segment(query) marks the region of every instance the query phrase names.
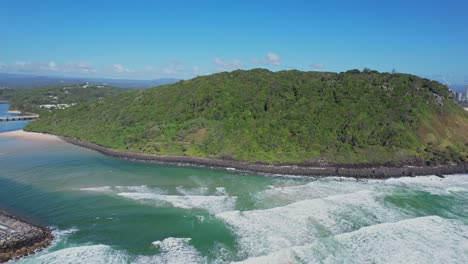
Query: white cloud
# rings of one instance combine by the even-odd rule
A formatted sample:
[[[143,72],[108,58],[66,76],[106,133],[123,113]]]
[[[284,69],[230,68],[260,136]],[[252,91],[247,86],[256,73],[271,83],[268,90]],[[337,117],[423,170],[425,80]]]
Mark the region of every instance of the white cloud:
[[[59,69],[57,65],[54,61],[51,61],[45,65],[41,65],[39,66],[40,68],[41,69],[45,71],[51,71],[55,72],[60,70]]]
[[[193,75],[197,76],[200,75],[200,68],[198,66],[194,66],[192,69]]]
[[[31,72],[40,71],[40,65],[34,65],[29,61],[16,61],[15,63],[8,65],[7,64],[7,69],[9,70],[21,72]]]
[[[46,63],[25,61],[18,61],[8,64],[4,63],[0,65],[0,69],[9,72],[24,72],[38,74],[61,73],[67,73],[72,75],[91,74],[95,73],[96,69],[89,64],[84,62],[70,62],[62,64],[54,61],[50,61]]]
[[[123,65],[119,64],[113,64],[112,67],[114,71],[114,72],[119,73],[130,73],[134,72],[134,71],[124,67]]]
[[[96,69],[91,65],[85,62],[69,62],[63,65],[63,72],[72,73],[80,73],[91,74],[96,73]]]
[[[321,70],[325,68],[325,65],[323,64],[314,64],[310,65],[311,69],[316,70]]]
[[[268,52],[266,56],[262,59],[254,58],[251,59],[252,63],[259,65],[267,65],[278,66],[282,64],[282,62],[280,56],[277,54],[272,52]]]
[[[155,70],[152,66],[148,65],[143,69],[144,74],[145,73],[151,73],[155,71]]]
[[[275,53],[270,52],[268,53],[267,54],[267,60],[268,64],[272,65],[277,66],[281,65],[281,60],[279,56]]]
[[[240,60],[236,59],[235,59],[231,61],[226,61],[218,57],[217,57],[213,59],[213,63],[216,65],[219,70],[226,70],[239,69],[243,67],[244,65]]]
[[[180,74],[184,72],[184,68],[180,62],[174,61],[163,67],[161,71],[163,75],[173,76],[176,75]]]
[[[24,67],[32,65],[32,63],[28,61],[16,61],[15,64],[17,67]]]

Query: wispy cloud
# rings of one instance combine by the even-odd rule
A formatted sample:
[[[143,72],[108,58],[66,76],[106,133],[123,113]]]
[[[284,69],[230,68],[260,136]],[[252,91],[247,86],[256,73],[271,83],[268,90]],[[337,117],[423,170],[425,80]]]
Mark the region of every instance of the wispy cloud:
[[[243,67],[244,67],[244,65],[240,60],[236,59],[229,61],[224,60],[221,58],[217,57],[215,58],[214,58],[212,62],[217,66],[218,70],[228,70],[239,69]]]
[[[134,72],[134,71],[125,67],[121,64],[114,64],[113,63],[112,68],[115,73],[130,73]]]
[[[79,74],[91,74],[97,72],[90,64],[82,62],[69,62],[61,64],[54,61],[50,61],[47,63],[34,62],[26,61],[16,61],[16,62],[8,64],[3,63],[0,65],[0,69],[5,71],[12,72],[19,72],[39,74],[60,73],[65,73],[74,75]]]
[[[154,67],[150,65],[146,65],[143,70],[144,73],[153,73],[155,71]]]
[[[16,61],[15,63],[7,65],[6,68],[8,70],[16,71],[21,72],[31,72],[38,71],[40,70],[40,66],[37,67],[32,64],[31,62],[27,61]]]
[[[26,67],[31,65],[33,64],[29,61],[16,61],[14,64],[15,66],[20,67]]]
[[[48,71],[56,72],[60,70],[56,63],[54,61],[50,61],[50,62],[44,65],[40,65],[39,68],[43,70]]]
[[[270,52],[267,55],[267,62],[272,65],[277,66],[281,65],[281,60],[278,54]]]
[[[64,72],[74,72],[90,74],[98,72],[97,71],[91,64],[84,62],[69,62],[64,65]]]
[[[192,69],[192,73],[195,77],[196,76],[200,75],[200,68],[198,66],[194,66]]]
[[[253,58],[251,59],[252,63],[259,65],[263,65],[278,66],[282,64],[282,62],[280,56],[276,53],[270,52],[269,51],[263,59]]]
[[[323,64],[314,64],[310,65],[310,67],[311,69],[319,71],[319,70],[323,70],[325,67],[325,65]]]
[[[171,62],[167,65],[162,67],[161,71],[163,75],[169,76],[173,76],[181,74],[184,72],[184,68],[182,64],[180,62],[174,61],[172,62]]]

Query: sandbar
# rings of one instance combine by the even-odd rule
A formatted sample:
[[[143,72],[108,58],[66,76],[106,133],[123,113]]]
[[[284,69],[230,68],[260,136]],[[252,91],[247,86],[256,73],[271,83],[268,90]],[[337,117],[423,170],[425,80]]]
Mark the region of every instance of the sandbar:
[[[60,137],[48,134],[39,133],[33,132],[27,132],[23,130],[18,130],[14,131],[4,132],[0,133],[0,138],[14,138],[26,140],[47,141],[55,141],[55,142],[59,141],[63,141]]]

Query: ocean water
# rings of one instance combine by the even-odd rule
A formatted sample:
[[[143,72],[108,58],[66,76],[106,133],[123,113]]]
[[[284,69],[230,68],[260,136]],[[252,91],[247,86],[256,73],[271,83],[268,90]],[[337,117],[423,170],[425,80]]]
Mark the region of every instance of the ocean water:
[[[288,263],[468,263],[468,175],[452,175],[442,179],[435,176],[378,180],[361,180],[333,177],[326,178],[267,176],[217,169],[136,162],[108,157],[96,152],[62,142],[45,142],[0,138],[0,208],[5,208],[23,217],[54,229],[56,240],[52,245],[40,253],[20,260],[15,263]]]

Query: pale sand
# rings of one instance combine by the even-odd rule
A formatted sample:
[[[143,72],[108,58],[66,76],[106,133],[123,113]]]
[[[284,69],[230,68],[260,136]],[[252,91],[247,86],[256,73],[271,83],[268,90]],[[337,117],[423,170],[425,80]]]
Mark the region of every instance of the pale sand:
[[[0,133],[0,138],[15,138],[27,140],[48,141],[63,141],[62,139],[56,136],[47,134],[31,132],[27,132],[22,130],[15,130],[17,131],[13,131]]]
[[[8,113],[16,114],[20,114],[23,113],[17,110],[8,110]]]
[[[468,108],[463,108],[467,111],[468,111]]]

